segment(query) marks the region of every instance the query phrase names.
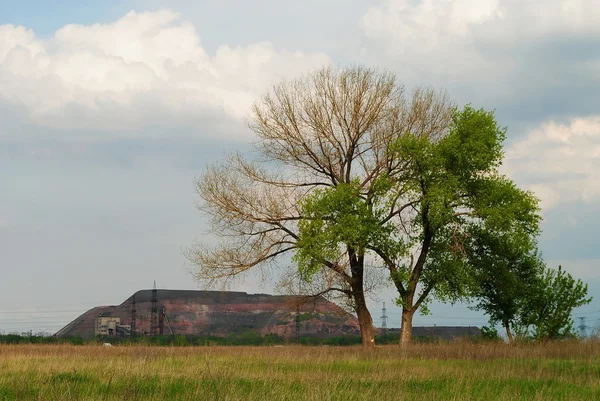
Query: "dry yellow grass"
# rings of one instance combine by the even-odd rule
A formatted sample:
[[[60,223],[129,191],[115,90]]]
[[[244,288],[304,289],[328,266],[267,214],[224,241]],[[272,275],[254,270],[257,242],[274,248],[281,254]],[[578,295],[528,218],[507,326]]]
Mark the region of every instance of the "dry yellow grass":
[[[147,347],[137,346],[105,348],[100,346],[44,345],[0,345],[0,400],[304,400],[465,400],[469,399],[496,400],[526,399],[531,400],[589,400],[600,399],[600,343],[593,342],[511,346],[503,344],[458,343],[415,345],[405,350],[391,345],[368,350],[357,347]]]

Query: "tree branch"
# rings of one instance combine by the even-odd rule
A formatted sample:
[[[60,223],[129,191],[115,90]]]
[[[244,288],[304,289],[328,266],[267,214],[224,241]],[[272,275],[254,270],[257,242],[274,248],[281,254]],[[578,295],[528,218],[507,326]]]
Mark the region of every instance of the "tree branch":
[[[433,288],[433,285],[430,285],[426,287],[419,297],[417,301],[414,305],[414,309],[417,310],[427,297]]]

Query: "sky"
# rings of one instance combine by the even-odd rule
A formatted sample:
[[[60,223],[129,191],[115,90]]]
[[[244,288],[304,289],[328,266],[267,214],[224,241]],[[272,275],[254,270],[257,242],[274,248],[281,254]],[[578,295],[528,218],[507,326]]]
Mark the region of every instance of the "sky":
[[[549,267],[561,266],[588,284],[592,303],[575,311],[575,318],[584,317],[590,329],[600,325],[600,87],[600,9],[595,0],[395,0],[307,0],[302,2],[221,0],[187,1],[183,0],[65,1],[52,4],[40,0],[0,1],[0,330],[6,332],[28,330],[54,332],[92,306],[119,304],[138,289],[150,288],[155,279],[159,288],[197,289],[182,251],[199,239],[210,242],[206,217],[196,209],[197,196],[193,182],[208,166],[234,151],[248,152],[254,135],[243,124],[251,105],[274,84],[326,65],[362,65],[392,70],[406,86],[427,85],[445,89],[457,103],[495,110],[498,123],[508,128],[503,172],[541,199],[543,218],[540,248]],[[488,318],[464,305],[431,304],[432,316],[415,316],[415,325],[484,325]],[[383,300],[387,304],[390,327],[399,327],[400,309],[393,304],[395,293],[389,288],[369,303],[377,326]],[[234,288],[246,292],[274,292],[273,284],[250,277]]]

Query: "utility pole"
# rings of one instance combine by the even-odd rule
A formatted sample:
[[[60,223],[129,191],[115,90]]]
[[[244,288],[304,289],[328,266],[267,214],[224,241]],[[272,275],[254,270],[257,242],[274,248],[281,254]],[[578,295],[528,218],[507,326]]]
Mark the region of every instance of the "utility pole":
[[[130,328],[130,338],[134,338],[136,335],[136,301],[135,292],[132,297],[131,317]]]
[[[586,333],[587,327],[585,323],[585,317],[580,317],[580,324],[579,326],[580,336],[583,338],[587,337]]]
[[[156,281],[154,281],[154,286],[152,291],[151,310],[151,325],[150,332],[151,336],[155,337],[157,335],[158,325],[158,305],[157,294]]]
[[[386,313],[387,310],[386,309],[385,302],[383,302],[382,314],[381,319],[381,328],[383,329],[384,333],[384,335],[387,335],[387,321],[388,317]]]

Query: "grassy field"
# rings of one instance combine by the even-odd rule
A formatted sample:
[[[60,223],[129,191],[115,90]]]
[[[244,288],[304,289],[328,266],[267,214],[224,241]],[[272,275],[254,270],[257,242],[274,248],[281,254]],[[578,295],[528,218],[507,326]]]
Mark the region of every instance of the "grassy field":
[[[384,346],[365,351],[357,347],[305,347],[297,346],[275,347],[120,347],[49,345],[0,345],[0,400],[305,400],[593,400],[600,400],[600,342],[517,346],[463,343],[416,345],[404,350],[394,346]]]

